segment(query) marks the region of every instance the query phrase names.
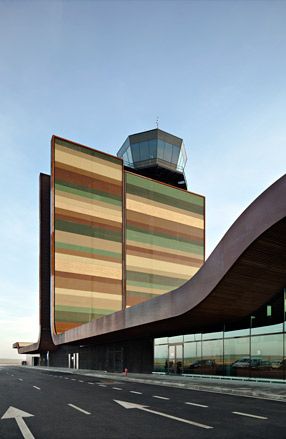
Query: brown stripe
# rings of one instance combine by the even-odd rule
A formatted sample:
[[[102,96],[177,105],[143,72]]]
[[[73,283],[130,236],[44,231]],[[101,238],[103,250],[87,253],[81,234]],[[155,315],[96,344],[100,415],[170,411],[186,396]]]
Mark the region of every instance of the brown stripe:
[[[104,177],[98,176],[98,178],[90,177],[73,172],[69,170],[59,169],[56,168],[55,181],[57,184],[57,180],[65,181],[69,183],[70,182],[76,185],[79,185],[87,188],[101,191],[107,193],[120,196],[122,195],[122,187],[109,182],[107,185]]]
[[[108,184],[112,184],[113,186],[117,186],[122,187],[122,181],[112,179],[112,176],[108,177],[105,177],[92,172],[90,172],[86,170],[81,168],[77,168],[60,162],[55,162],[55,172],[58,172],[59,169],[67,170],[68,172],[72,172],[76,174],[83,175],[90,177],[95,180],[95,178],[107,183]],[[112,174],[112,169],[111,172]]]
[[[95,290],[99,292],[107,293],[116,294],[121,291],[122,285],[122,281],[120,280],[108,278],[104,278],[93,276],[84,275],[55,271],[56,279],[56,288],[76,289],[81,290],[87,291],[91,291]]]
[[[180,234],[190,234],[195,237],[202,238],[204,237],[204,233],[202,229],[201,229],[172,221],[167,220],[159,218],[144,213],[134,212],[136,211],[127,210],[127,223],[136,223],[141,226],[142,225],[150,224],[150,227],[158,227],[163,229],[161,230],[167,230],[174,231],[174,227],[178,227]]]
[[[185,256],[184,256],[162,252],[130,245],[127,245],[127,251],[129,255],[138,256],[144,257],[144,256],[152,258],[155,260],[160,260],[168,262],[178,263],[182,263],[183,265],[187,265],[195,267],[201,267],[202,263],[203,263],[202,259],[197,259]]]
[[[116,258],[109,256],[105,256],[98,254],[75,250],[69,249],[57,248],[56,246],[56,254],[59,253],[71,255],[84,257],[92,259],[108,261],[113,262],[121,262],[121,258]]]
[[[104,228],[105,230],[116,231],[120,231],[122,228],[122,223],[116,222],[110,220],[100,219],[100,218],[74,212],[59,208],[56,208],[56,220],[72,221],[73,223],[86,225],[90,227],[97,228]]]
[[[173,223],[173,230],[167,230],[161,227],[157,227],[152,224],[140,223],[128,220],[127,223],[127,228],[132,226],[138,229],[144,233],[149,232],[155,235],[157,234],[162,235],[167,238],[175,237],[178,241],[178,235],[181,241],[183,237],[187,240],[191,240],[195,242],[201,243],[204,235],[204,231],[202,229],[199,237],[194,235],[189,230],[189,233],[182,233],[181,228],[181,224],[177,223]]]

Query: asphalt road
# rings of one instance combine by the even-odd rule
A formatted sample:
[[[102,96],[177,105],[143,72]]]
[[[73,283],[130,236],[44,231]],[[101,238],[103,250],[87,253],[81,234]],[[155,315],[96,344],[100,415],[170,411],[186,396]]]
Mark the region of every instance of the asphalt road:
[[[144,384],[114,381],[109,379],[100,379],[83,376],[29,369],[22,367],[0,367],[0,438],[52,439],[63,438],[128,439],[145,439],[159,438],[166,439],[195,438],[230,439],[235,438],[286,439],[286,403],[251,398],[225,395]],[[34,416],[22,417],[23,413],[13,410],[17,409]]]

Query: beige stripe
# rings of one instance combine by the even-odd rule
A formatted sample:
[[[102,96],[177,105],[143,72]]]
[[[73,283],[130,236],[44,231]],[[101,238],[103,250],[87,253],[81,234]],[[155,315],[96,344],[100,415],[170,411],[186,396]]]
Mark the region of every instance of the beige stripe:
[[[98,162],[104,165],[108,164],[111,168],[118,169],[118,167],[121,167],[121,159],[120,161],[119,159],[117,164],[113,162],[108,160],[104,153],[93,148],[90,149],[93,149],[102,156],[102,158],[90,155],[88,152],[90,150],[82,145],[78,146],[84,148],[84,152],[78,150],[72,149],[56,142],[55,143],[56,149],[62,152],[73,155],[80,158],[84,157],[85,158],[90,158],[88,159],[93,160],[97,163]],[[69,143],[73,144],[73,142]],[[77,145],[74,144],[76,147]]]
[[[67,244],[89,247],[95,249],[110,251],[117,253],[122,253],[122,244],[114,241],[111,241],[98,238],[91,237],[83,235],[72,233],[56,230],[55,233],[55,241],[58,242],[69,243]]]
[[[60,253],[55,253],[55,271],[61,271],[71,273],[76,273],[101,277],[106,278],[118,279],[122,280],[122,264],[108,261],[99,260],[97,259],[85,258],[78,256],[64,254]]]
[[[57,195],[55,198],[55,207],[64,209],[76,212],[93,216],[99,218],[111,220],[116,221],[122,223],[122,211],[117,211],[113,209],[100,206],[93,202],[93,204],[81,201],[76,201],[68,197]]]
[[[128,270],[134,269],[134,271],[147,272],[153,273],[157,272],[166,273],[165,275],[171,277],[175,277],[179,278],[183,277],[187,279],[192,275],[198,271],[198,268],[169,262],[162,261],[146,258],[134,256],[127,255],[126,262]]]
[[[181,223],[186,224],[190,226],[197,227],[203,229],[204,225],[204,220],[196,218],[192,215],[188,215],[180,213],[179,209],[178,212],[168,210],[168,209],[160,207],[164,205],[156,202],[156,206],[151,203],[147,202],[143,203],[143,202],[136,201],[128,196],[126,202],[126,208],[132,210],[139,212],[144,212],[149,215],[152,216],[173,221],[177,223]],[[140,197],[133,197],[136,198]]]
[[[134,285],[129,285],[128,280],[127,281],[126,289],[128,293],[130,291],[135,291],[145,293],[155,294],[159,295],[163,294],[167,291],[166,288],[155,289],[151,288]]]
[[[131,272],[132,271],[142,273],[146,273],[146,272],[151,275],[155,275],[162,276],[168,278],[168,277],[173,279],[175,276],[177,279],[181,279],[185,281],[190,280],[198,269],[197,268],[193,269],[195,273],[184,274],[180,273],[174,273],[163,271],[158,270],[154,268],[147,269],[140,266],[135,266],[127,265],[127,270]],[[170,286],[170,290],[172,290],[177,287]],[[154,262],[153,265],[154,267]]]
[[[159,251],[166,253],[168,255],[172,255],[175,260],[176,256],[176,255],[181,256],[191,257],[197,259],[199,263],[200,262],[203,262],[203,255],[199,255],[194,253],[181,251],[176,249],[167,248],[153,245],[153,244],[142,243],[138,241],[128,239],[126,242],[129,245],[135,245],[133,246],[139,247],[150,250]]]
[[[118,291],[118,294],[109,294],[96,291],[91,291],[77,290],[61,288],[56,288],[56,298],[58,294],[59,295],[66,296],[64,295],[70,296],[89,297],[91,298],[92,296],[97,298],[110,300],[121,301],[122,298],[121,291]]]
[[[55,161],[70,165],[76,168],[82,168],[92,173],[96,173],[98,175],[102,175],[106,177],[108,174],[113,179],[121,181],[122,179],[122,169],[120,165],[116,165],[110,162],[93,157],[86,154],[74,151],[68,150],[68,152],[61,150],[57,144],[55,151]]]
[[[171,212],[175,212],[179,214],[183,214],[187,216],[190,216],[197,219],[202,220],[204,218],[203,214],[187,211],[188,210],[178,208],[174,205],[167,205],[154,200],[132,194],[126,194],[128,199],[142,203],[148,205],[155,207],[159,207],[163,209]],[[151,214],[145,209],[144,214],[149,215]],[[170,221],[174,221],[171,218]],[[193,225],[191,226],[195,227],[197,226]]]
[[[90,298],[73,296],[61,295],[56,295],[56,302],[55,306],[61,305],[66,306],[72,306],[80,308],[81,307],[88,308],[88,307],[92,308],[107,309],[111,309],[115,311],[122,309],[121,301],[102,299],[96,297]],[[77,310],[80,312],[80,309]]]
[[[107,202],[96,200],[98,199],[86,198],[86,197],[75,194],[60,190],[61,189],[57,189],[56,188],[55,193],[56,196],[60,196],[77,201],[83,202],[88,204],[92,209],[94,205],[100,206],[104,208],[107,208],[120,212],[122,211],[122,206],[111,204]]]

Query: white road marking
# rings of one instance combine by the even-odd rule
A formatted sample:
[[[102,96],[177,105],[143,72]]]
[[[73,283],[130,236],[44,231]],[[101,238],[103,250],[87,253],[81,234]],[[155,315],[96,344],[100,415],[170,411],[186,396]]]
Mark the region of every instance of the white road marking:
[[[38,390],[41,390],[39,387],[35,386],[32,387]]]
[[[112,389],[120,391],[122,390],[122,388],[114,387],[112,387]]]
[[[234,414],[243,416],[255,418],[260,419],[269,419],[266,417],[260,416],[247,413],[239,412],[231,412]]]
[[[23,379],[19,378],[18,379],[19,381],[23,381]]]
[[[185,404],[195,406],[206,408],[209,406],[201,404],[200,404],[188,402],[185,402]]]
[[[130,393],[137,394],[143,395],[142,394],[142,392],[134,391],[130,391]]]
[[[85,382],[82,380],[81,380],[77,380],[81,383]]]
[[[92,385],[96,384],[93,382],[88,382],[88,384]]]
[[[31,414],[10,406],[1,419],[9,419],[14,418],[21,432],[24,439],[35,439],[28,427],[23,419],[25,417],[30,417],[35,416]]]
[[[91,413],[82,409],[79,407],[70,403],[68,405],[73,408],[87,415],[90,415]]]
[[[212,429],[213,427],[208,425],[202,424],[196,422],[166,414],[161,412],[156,411],[146,408],[149,406],[146,406],[138,404],[131,403],[124,401],[114,400],[114,402],[118,403],[118,404],[127,409],[133,409],[135,408],[144,411],[171,419],[198,427],[206,429]]]
[[[69,378],[67,377],[64,378],[67,380],[69,380]]]
[[[153,398],[155,398],[165,400],[170,400],[170,398],[166,397],[158,396],[154,395]]]
[[[104,384],[98,384],[98,386],[103,387],[108,387]]]
[[[72,378],[71,381],[76,381],[76,379],[74,378]]]

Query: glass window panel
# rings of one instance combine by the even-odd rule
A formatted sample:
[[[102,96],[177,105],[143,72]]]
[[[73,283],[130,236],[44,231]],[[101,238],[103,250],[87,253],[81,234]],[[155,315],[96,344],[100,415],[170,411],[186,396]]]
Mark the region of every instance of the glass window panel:
[[[201,342],[192,342],[188,343],[184,343],[184,373],[197,373],[197,368],[196,366],[197,362],[201,360]],[[191,366],[194,365],[194,367]]]
[[[149,160],[150,156],[149,150],[149,146],[148,141],[144,141],[139,144],[140,146],[140,160],[142,161]]]
[[[150,158],[153,159],[151,158],[156,158],[157,156],[157,142],[154,138],[154,140],[151,140],[147,143],[149,143],[149,150]]]
[[[158,139],[158,147],[157,156],[158,158],[163,160],[164,158],[164,154],[165,142],[161,141],[163,140]]]
[[[281,323],[279,324],[272,325],[257,327],[252,327],[251,332],[252,335],[258,334],[273,333],[282,332],[283,330],[283,324]]]
[[[132,162],[133,164],[133,161],[131,153],[131,148],[128,148],[126,151],[127,158],[127,162],[131,164]]]
[[[155,339],[155,343],[156,345],[159,344],[167,344],[168,342],[168,337],[161,337],[163,338],[159,338]]]
[[[133,156],[133,160],[135,163],[139,161],[140,161],[140,144],[138,143],[134,143],[136,144],[131,145],[132,155]]]
[[[183,336],[175,336],[173,337],[169,337],[168,341],[170,342],[168,343],[182,343],[183,341]]]
[[[194,341],[195,339],[195,334],[186,334],[188,335],[184,335],[184,339],[185,343],[187,341]]]
[[[247,336],[249,335],[249,328],[245,328],[245,329],[230,331],[226,331],[224,335],[225,338],[230,338],[234,337]]]
[[[223,332],[221,331],[219,332],[207,333],[202,335],[203,340],[212,339],[222,339],[223,337]]]
[[[154,352],[154,371],[159,372],[167,372],[168,368],[168,345],[155,345]]]
[[[172,145],[166,142],[165,143],[164,152],[163,157],[165,161],[170,162],[171,162],[172,156]]]
[[[198,366],[198,369],[200,369],[200,373],[204,374],[217,375],[215,374],[223,375],[223,339],[219,340],[211,340],[202,342],[202,358],[201,362]]]
[[[255,336],[251,338],[251,366],[250,370],[251,374],[251,377],[258,378],[272,378],[283,379],[284,372],[283,367],[283,334],[277,334],[271,335]]]
[[[241,337],[235,338],[224,339],[224,366],[226,375],[237,376],[249,376],[249,354],[250,352],[249,337]]]
[[[174,145],[172,145],[172,156],[171,161],[173,164],[177,164],[179,156],[180,150],[180,148],[178,146]]]

